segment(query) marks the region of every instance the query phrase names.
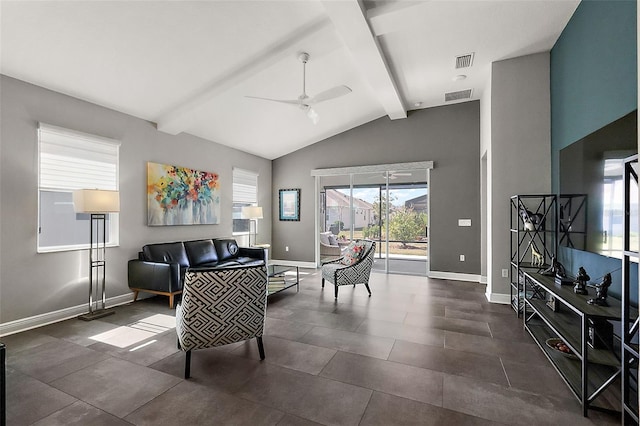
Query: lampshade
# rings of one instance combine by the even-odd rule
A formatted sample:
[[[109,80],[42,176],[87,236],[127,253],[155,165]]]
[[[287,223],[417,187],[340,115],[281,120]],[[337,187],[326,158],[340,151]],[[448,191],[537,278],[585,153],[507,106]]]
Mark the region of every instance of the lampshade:
[[[91,189],[81,189],[73,192],[73,197],[74,209],[76,213],[111,213],[120,211],[119,191]]]
[[[246,219],[262,219],[263,217],[262,207],[254,206],[244,206],[246,207],[242,207],[241,216],[241,218]]]

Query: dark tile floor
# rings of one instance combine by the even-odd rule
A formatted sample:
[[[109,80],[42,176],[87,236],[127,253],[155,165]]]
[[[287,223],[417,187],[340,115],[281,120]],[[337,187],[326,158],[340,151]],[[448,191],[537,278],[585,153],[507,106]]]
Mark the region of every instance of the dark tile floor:
[[[292,288],[269,298],[265,340],[266,360],[260,362],[255,341],[193,352],[190,380],[182,379],[185,355],[177,350],[173,315],[165,298],[151,298],[115,308],[116,314],[89,323],[73,319],[0,339],[7,345],[7,409],[9,425],[215,425],[488,425],[492,424],[547,425],[619,424],[618,418],[591,410],[589,418],[582,418],[580,406],[529,336],[522,329],[521,323],[508,306],[487,304],[481,284],[374,273],[371,278],[372,298],[367,297],[365,286],[341,287],[338,302],[334,301],[332,286],[321,290],[319,271],[302,269],[299,294]]]

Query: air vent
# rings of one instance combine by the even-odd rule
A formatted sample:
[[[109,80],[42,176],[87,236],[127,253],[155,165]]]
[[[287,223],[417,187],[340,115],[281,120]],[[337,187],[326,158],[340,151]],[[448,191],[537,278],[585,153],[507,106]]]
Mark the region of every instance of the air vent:
[[[456,57],[456,61],[455,66],[456,69],[465,68],[471,67],[473,63],[474,53],[470,53],[470,54],[461,55]]]
[[[472,94],[472,89],[467,89],[465,90],[453,92],[445,93],[445,102],[446,102],[465,99],[470,99]]]

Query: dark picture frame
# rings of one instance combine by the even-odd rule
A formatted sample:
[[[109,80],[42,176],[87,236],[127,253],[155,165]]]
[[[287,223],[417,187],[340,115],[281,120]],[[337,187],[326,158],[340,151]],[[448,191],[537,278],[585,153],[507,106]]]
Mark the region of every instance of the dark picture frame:
[[[300,189],[279,189],[279,221],[300,221]]]

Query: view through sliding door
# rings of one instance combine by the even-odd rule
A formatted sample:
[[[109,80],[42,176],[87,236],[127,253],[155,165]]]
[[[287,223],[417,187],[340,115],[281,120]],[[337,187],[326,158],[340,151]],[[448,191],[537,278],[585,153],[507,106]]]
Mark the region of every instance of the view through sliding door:
[[[376,241],[376,255],[373,269],[377,271],[419,275],[426,275],[428,270],[428,178],[426,170],[412,170],[408,171],[389,171],[326,176],[320,177],[320,248],[321,260],[339,256],[351,240],[368,239]]]

